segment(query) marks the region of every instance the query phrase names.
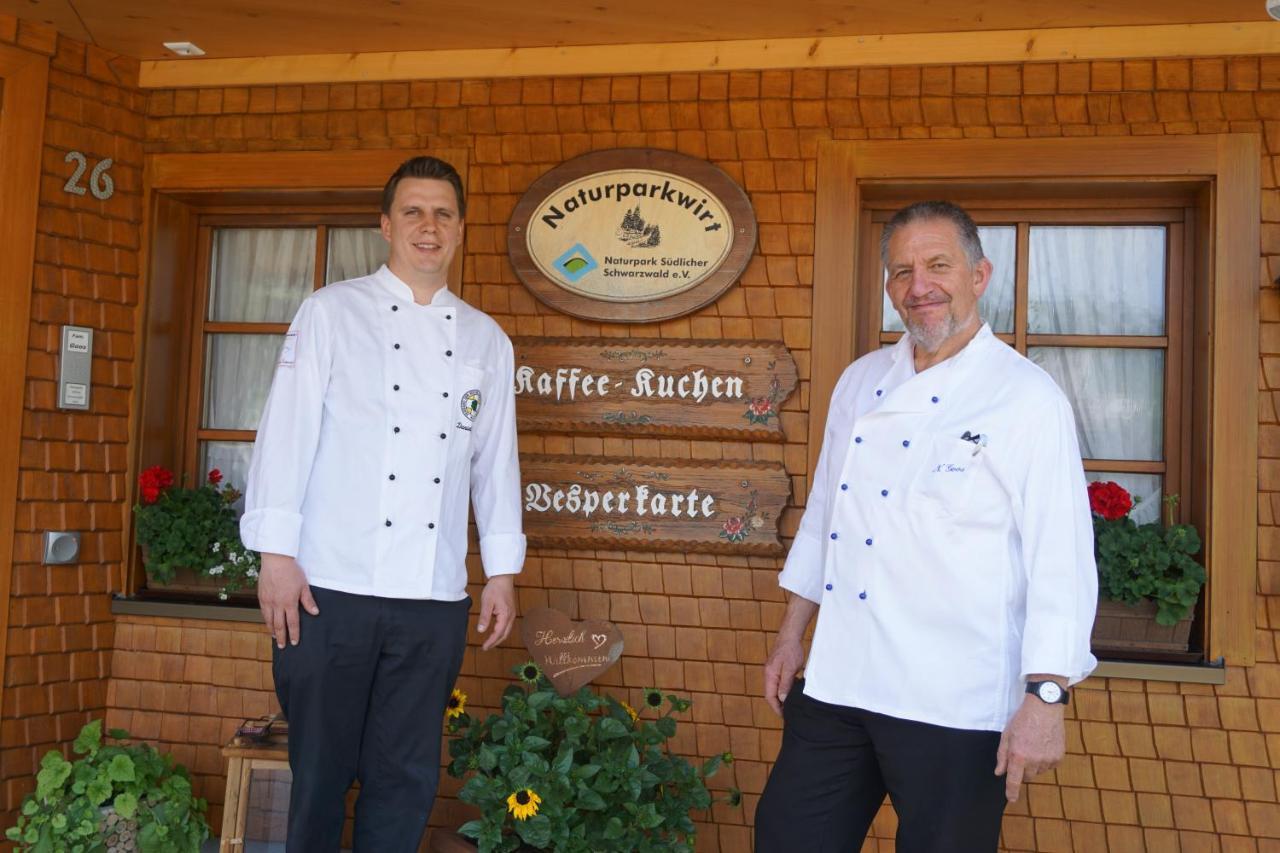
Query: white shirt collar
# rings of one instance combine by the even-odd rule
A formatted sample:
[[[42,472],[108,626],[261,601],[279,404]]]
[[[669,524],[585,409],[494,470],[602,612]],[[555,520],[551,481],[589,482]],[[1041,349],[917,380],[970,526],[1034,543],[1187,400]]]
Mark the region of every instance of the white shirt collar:
[[[388,266],[384,264],[371,277],[388,293],[396,298],[409,303],[416,303],[412,288],[390,270]],[[432,307],[455,307],[458,303],[458,299],[446,286],[438,289],[428,304]]]
[[[934,367],[949,366],[959,363],[970,353],[984,348],[989,341],[996,340],[988,325],[984,320],[972,339],[957,353]],[[892,352],[892,360],[895,364],[905,358],[909,361],[914,373],[914,343],[909,332],[902,336],[894,346]]]

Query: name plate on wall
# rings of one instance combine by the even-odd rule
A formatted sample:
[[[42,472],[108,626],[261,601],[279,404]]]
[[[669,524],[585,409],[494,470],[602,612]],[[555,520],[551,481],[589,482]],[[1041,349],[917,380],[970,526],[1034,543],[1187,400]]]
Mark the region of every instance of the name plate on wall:
[[[790,479],[782,466],[770,463],[730,462],[707,463],[541,455],[528,455],[521,458],[524,531],[531,545],[543,547],[622,548],[779,555],[783,553],[776,525],[790,493]]]
[[[715,300],[735,282],[750,260],[758,226],[746,194],[727,174],[709,162],[671,151],[639,148],[592,152],[563,163],[534,182],[513,210],[508,232],[508,250],[515,272],[535,296],[554,309],[582,318],[618,322],[650,322],[685,315]]]
[[[589,338],[547,338],[514,337],[517,418],[521,431],[584,431],[641,435],[685,435],[780,441],[784,438],[780,424],[781,405],[797,387],[797,365],[782,342],[723,341],[715,342]]]

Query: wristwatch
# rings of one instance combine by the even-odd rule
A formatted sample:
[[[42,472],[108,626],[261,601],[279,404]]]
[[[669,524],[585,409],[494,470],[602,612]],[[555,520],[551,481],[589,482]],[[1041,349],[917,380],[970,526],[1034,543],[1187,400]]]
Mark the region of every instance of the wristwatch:
[[[1048,704],[1061,704],[1065,705],[1069,703],[1069,691],[1052,681],[1029,681],[1026,685],[1026,693],[1035,695],[1042,701]]]

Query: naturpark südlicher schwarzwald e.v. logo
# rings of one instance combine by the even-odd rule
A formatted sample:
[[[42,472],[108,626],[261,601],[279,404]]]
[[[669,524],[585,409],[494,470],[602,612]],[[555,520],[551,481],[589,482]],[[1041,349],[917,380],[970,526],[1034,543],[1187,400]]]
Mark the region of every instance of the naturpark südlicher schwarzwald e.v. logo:
[[[678,315],[713,299],[738,276],[754,245],[755,222],[741,189],[711,164],[678,154],[639,148],[583,155],[539,179],[516,208],[508,241],[516,271],[535,294],[552,306],[576,315],[602,319],[639,320]],[[732,252],[735,264],[721,271]],[[591,162],[614,168],[589,169]]]

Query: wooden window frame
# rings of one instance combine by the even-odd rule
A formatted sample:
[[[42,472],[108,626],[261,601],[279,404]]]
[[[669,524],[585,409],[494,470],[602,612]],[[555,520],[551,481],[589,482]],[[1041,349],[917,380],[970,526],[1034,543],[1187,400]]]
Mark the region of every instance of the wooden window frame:
[[[1190,311],[1200,332],[1188,348],[1197,400],[1192,406],[1191,429],[1205,438],[1188,459],[1191,478],[1202,486],[1193,492],[1191,514],[1203,532],[1205,565],[1210,579],[1202,596],[1206,623],[1206,657],[1233,665],[1253,665],[1257,563],[1257,362],[1259,349],[1260,141],[1256,134],[1213,134],[1187,137],[1014,140],[828,141],[819,145],[817,169],[813,313],[808,460],[809,478],[816,467],[831,393],[845,366],[870,346],[863,307],[872,289],[865,272],[868,260],[859,256],[870,220],[864,202],[880,193],[936,195],[942,183],[954,198],[1008,197],[1008,184],[1033,184],[1035,197],[1125,196],[1164,193],[1194,199],[1190,214],[1195,251],[1186,253],[1194,281]]]
[[[144,228],[141,255],[143,305],[135,379],[136,403],[132,410],[131,434],[135,436],[126,505],[134,504],[137,472],[157,464],[195,477],[200,440],[239,439],[245,432],[200,430],[205,332],[227,330],[228,325],[207,323],[208,269],[211,230],[219,226],[285,226],[299,223],[366,224],[379,205],[382,188],[393,171],[412,153],[380,150],[368,151],[148,155],[144,165]],[[145,575],[135,546],[131,513],[123,531],[124,575],[118,587],[131,596],[145,587]],[[429,152],[455,165],[466,187],[468,152],[464,148]],[[455,287],[461,280],[463,252],[457,253],[449,280]],[[321,283],[326,272],[318,262],[315,276]],[[324,234],[318,234],[317,253]]]
[[[1012,206],[1007,199],[978,200],[950,197],[967,210],[979,225],[1011,226],[1016,229],[1016,268],[1014,272],[1014,331],[992,333],[1024,355],[1033,347],[1158,349],[1164,356],[1162,391],[1162,460],[1085,459],[1086,471],[1157,475],[1163,479],[1163,495],[1193,495],[1196,490],[1190,473],[1192,408],[1190,395],[1181,392],[1193,384],[1191,345],[1194,335],[1191,313],[1184,308],[1194,291],[1195,282],[1188,254],[1194,247],[1194,198],[1161,193],[1152,198],[1059,201],[1058,206],[1048,209],[1032,201]],[[1153,225],[1165,228],[1165,330],[1161,335],[1121,335],[1033,333],[1028,330],[1030,229],[1044,225]],[[884,277],[878,249],[883,226],[893,212],[917,198],[896,195],[864,200],[864,221],[859,249],[863,281],[880,281]],[[882,330],[883,306],[881,291],[860,287],[857,312],[861,326],[856,336],[858,358],[876,347],[897,342],[904,332]],[[1179,502],[1178,521],[1192,521],[1192,500]]]

